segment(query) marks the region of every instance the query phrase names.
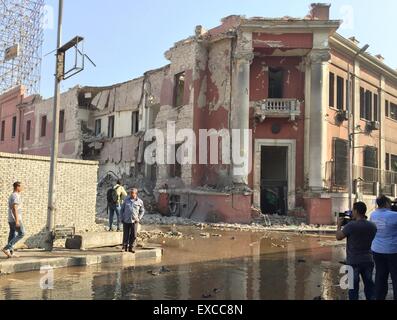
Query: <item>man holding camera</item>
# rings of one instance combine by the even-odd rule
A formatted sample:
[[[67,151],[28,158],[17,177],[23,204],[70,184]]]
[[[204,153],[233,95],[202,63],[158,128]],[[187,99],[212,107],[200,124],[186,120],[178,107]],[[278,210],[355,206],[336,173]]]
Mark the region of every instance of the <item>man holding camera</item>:
[[[389,287],[388,281],[390,274],[393,282],[394,300],[397,300],[397,213],[392,211],[392,202],[387,196],[382,196],[377,199],[378,208],[371,216],[371,221],[377,226],[378,232],[373,242],[372,249],[376,266],[375,296],[376,300],[386,300]]]
[[[346,265],[351,266],[354,273],[354,288],[349,289],[349,300],[359,300],[360,275],[364,283],[366,299],[369,300],[374,300],[374,290],[375,286],[373,280],[374,261],[371,250],[371,246],[377,232],[376,225],[371,222],[369,222],[366,216],[367,210],[367,206],[362,202],[358,202],[353,205],[352,220],[346,224],[346,218],[339,218],[338,223],[338,227],[336,237],[339,242],[347,237],[347,258]]]

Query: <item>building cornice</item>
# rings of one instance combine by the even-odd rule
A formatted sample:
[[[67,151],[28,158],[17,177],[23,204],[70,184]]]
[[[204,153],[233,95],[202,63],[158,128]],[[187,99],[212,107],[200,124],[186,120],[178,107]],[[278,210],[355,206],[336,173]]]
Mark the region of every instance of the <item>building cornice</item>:
[[[254,19],[242,19],[239,27],[244,31],[259,32],[262,30],[265,32],[275,32],[273,31],[282,32],[297,33],[308,32],[328,30],[330,34],[334,33],[339,28],[341,24],[341,20],[325,20],[283,19],[252,18]]]
[[[374,56],[368,53],[362,53],[357,59],[361,64],[361,65],[370,70],[381,74],[386,76],[393,81],[397,83],[397,71],[386,64]],[[344,37],[337,33],[330,37],[330,44],[331,48],[335,49],[341,52],[349,57],[353,59],[356,54],[362,49],[352,41]]]

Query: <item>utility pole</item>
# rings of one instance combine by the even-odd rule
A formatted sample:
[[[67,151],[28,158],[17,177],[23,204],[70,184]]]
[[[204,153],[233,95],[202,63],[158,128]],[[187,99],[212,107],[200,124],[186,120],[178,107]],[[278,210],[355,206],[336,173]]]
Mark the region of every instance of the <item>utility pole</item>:
[[[355,68],[357,57],[364,53],[369,47],[369,45],[365,45],[360,51],[356,53],[353,59],[354,71],[352,76],[350,68],[350,62],[348,65],[348,70],[347,93],[348,97],[347,101],[348,123],[349,150],[348,155],[348,183],[349,189],[348,187],[349,199],[349,210],[352,211],[353,205],[353,176],[354,156],[354,152],[355,144],[354,146],[355,129],[354,127],[352,102],[354,98],[352,94],[352,90],[351,85],[355,87],[356,75],[356,66]]]
[[[58,154],[59,132],[60,97],[60,84],[62,80],[62,73],[64,58],[62,54],[59,50],[61,46],[62,38],[62,29],[63,7],[63,0],[59,0],[58,21],[57,41],[56,52],[56,59],[55,82],[54,96],[53,119],[53,132],[51,150],[51,160],[49,181],[48,204],[47,231],[50,237],[51,250],[52,248],[52,242],[55,225],[56,201],[56,178],[58,163]]]

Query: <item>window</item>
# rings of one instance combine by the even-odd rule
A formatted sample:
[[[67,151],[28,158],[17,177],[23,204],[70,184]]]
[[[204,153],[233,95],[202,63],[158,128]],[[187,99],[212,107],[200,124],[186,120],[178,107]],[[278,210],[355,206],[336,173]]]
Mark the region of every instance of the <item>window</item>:
[[[344,108],[344,79],[338,76],[337,79],[337,109],[339,110],[343,110]]]
[[[378,168],[378,152],[377,148],[373,147],[366,147],[364,150],[364,167],[373,168]]]
[[[391,162],[390,166],[390,170],[394,172],[397,172],[397,155],[391,155],[391,159],[390,164]]]
[[[139,112],[137,111],[132,113],[132,124],[131,131],[132,135],[133,135],[139,132]]]
[[[348,107],[350,104],[350,108],[352,108],[352,103],[351,98],[352,100],[352,93],[353,91],[352,86],[352,82],[348,80],[346,80],[346,111]]]
[[[175,77],[174,97],[174,106],[176,107],[180,107],[184,105],[185,89],[185,72],[184,72],[177,74]]]
[[[373,109],[372,111],[373,101],[372,92],[367,90],[364,95],[365,96],[364,101],[364,115],[363,119],[367,120],[368,121],[372,121],[373,119]]]
[[[360,90],[360,117],[361,119],[365,119],[365,89],[361,87]]]
[[[385,167],[386,171],[390,171],[390,154],[388,153],[386,153],[385,163]]]
[[[335,75],[332,73],[330,73],[329,78],[329,106],[331,107],[335,107]]]
[[[397,105],[393,103],[390,103],[390,118],[394,120],[397,120]]]
[[[45,137],[46,136],[47,124],[47,116],[42,116],[41,121],[41,137]]]
[[[108,120],[108,138],[114,138],[114,130],[115,118],[114,116],[110,116]]]
[[[282,99],[283,97],[283,71],[282,69],[274,68],[269,68],[269,80],[268,97],[271,99]]]
[[[376,94],[374,94],[374,115],[373,120],[375,121],[379,121],[379,108],[378,104],[379,100],[378,99],[378,95]]]
[[[385,102],[385,116],[388,117],[390,116],[389,111],[390,110],[389,107],[389,102],[387,99]]]
[[[16,137],[17,125],[17,117],[13,117],[12,120],[12,138],[15,138]]]
[[[1,124],[1,130],[0,141],[4,141],[5,139],[5,121],[3,120]]]
[[[59,124],[59,133],[64,133],[65,116],[65,111],[63,110],[60,111]]]
[[[97,119],[96,121],[95,119],[95,136],[100,136],[102,132],[102,121],[101,119]]]
[[[348,182],[348,141],[340,139],[334,139],[334,177],[335,181],[334,182],[336,186],[347,186]]]
[[[31,120],[28,120],[26,123],[26,141],[30,141],[31,137]]]
[[[169,168],[170,172],[170,177],[173,178],[181,178],[182,176],[182,166],[180,162],[178,160],[178,153],[179,155],[183,148],[181,148],[182,144],[178,144],[176,145],[175,146],[175,162],[174,164],[170,164]]]

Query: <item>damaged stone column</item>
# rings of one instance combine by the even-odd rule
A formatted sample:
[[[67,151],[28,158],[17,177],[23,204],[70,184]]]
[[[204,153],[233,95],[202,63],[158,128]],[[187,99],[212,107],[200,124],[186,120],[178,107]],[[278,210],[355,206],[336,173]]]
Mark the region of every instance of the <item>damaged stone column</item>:
[[[252,33],[243,32],[239,34],[238,38],[236,51],[234,55],[233,68],[232,93],[231,115],[232,123],[231,130],[239,130],[239,142],[235,132],[233,138],[232,145],[234,149],[233,154],[238,153],[238,159],[233,159],[232,173],[234,185],[248,185],[248,179],[250,164],[250,140],[247,141],[247,134],[249,130],[250,81],[250,67],[254,57],[252,43]]]
[[[330,52],[328,48],[326,49],[313,49],[309,55],[311,76],[310,83],[311,90],[310,95],[310,111],[309,162],[309,185],[310,191],[317,193],[317,192],[321,193],[324,189],[324,185],[326,172],[327,150],[327,128],[326,115],[328,96],[328,87],[329,79],[328,75],[329,69]]]

